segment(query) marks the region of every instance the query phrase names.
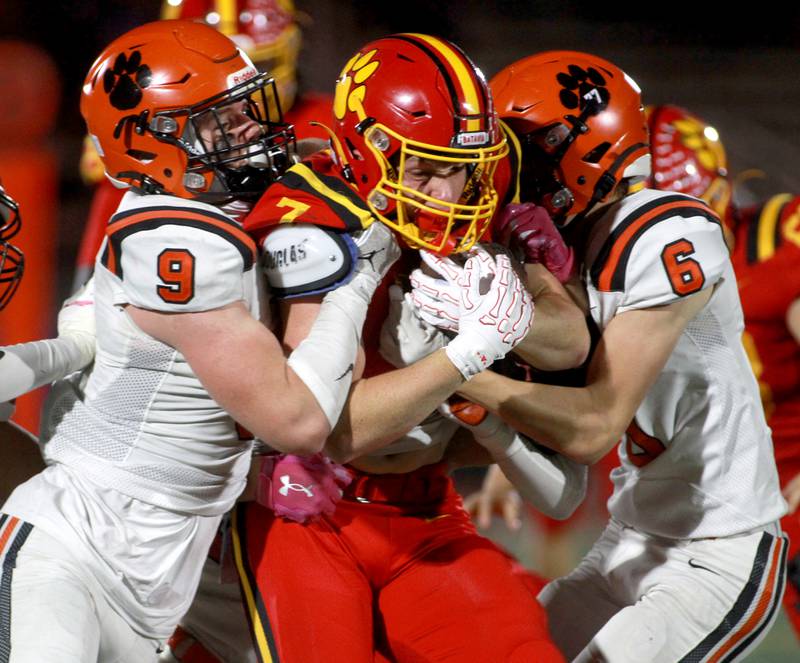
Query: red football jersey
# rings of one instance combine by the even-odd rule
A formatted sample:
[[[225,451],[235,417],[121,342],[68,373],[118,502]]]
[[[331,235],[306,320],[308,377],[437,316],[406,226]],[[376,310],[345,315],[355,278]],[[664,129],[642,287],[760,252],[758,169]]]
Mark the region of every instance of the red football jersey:
[[[735,230],[735,243],[732,255],[745,319],[744,343],[760,386],[762,399],[769,425],[772,429],[776,455],[783,480],[785,461],[794,457],[798,465],[792,472],[800,470],[800,346],[790,333],[785,319],[791,304],[800,297],[800,198],[785,193],[773,197],[757,207],[743,211]]]

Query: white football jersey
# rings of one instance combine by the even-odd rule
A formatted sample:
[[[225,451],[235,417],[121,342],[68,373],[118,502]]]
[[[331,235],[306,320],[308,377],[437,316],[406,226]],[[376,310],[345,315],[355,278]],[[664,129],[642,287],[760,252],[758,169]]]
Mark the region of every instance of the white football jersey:
[[[106,242],[98,255],[95,272],[97,335],[96,359],[84,389],[84,398],[68,397],[51,405],[43,436],[46,461],[73,465],[98,482],[156,506],[199,515],[218,515],[228,510],[245,484],[252,442],[240,439],[234,420],[210,397],[180,353],[142,332],[126,313],[125,305],[166,312],[189,312],[209,310],[243,300],[257,319],[266,312],[254,243],[237,222],[210,205],[163,195],[141,195],[129,191],[109,223]]]
[[[141,634],[166,638],[190,603],[205,556],[222,514],[229,510],[244,487],[250,463],[252,440],[238,433],[234,420],[211,398],[181,354],[138,329],[126,311],[126,304],[163,312],[205,311],[243,300],[255,318],[270,323],[255,244],[233,219],[209,205],[164,195],[145,195],[128,192],[107,227],[107,239],[98,256],[95,268],[97,340],[95,364],[84,375],[60,382],[51,392],[43,419],[41,440],[48,469],[16,489],[3,509],[57,537],[103,584],[108,600]]]
[[[725,536],[747,531],[779,519],[787,509],[780,492],[769,431],[764,418],[757,385],[741,343],[743,320],[735,279],[718,219],[701,201],[679,194],[643,189],[610,206],[591,227],[584,266],[592,318],[602,331],[616,315],[629,311],[667,305],[704,288],[715,288],[710,300],[685,329],[666,364],[645,397],[619,447],[620,466],[611,473],[615,489],[608,506],[613,517],[644,532],[674,538],[699,538]]]

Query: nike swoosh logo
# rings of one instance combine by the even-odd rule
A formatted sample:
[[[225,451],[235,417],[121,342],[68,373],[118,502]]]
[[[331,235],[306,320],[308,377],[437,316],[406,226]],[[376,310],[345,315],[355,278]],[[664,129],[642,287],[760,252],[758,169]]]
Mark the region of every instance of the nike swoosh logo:
[[[702,569],[710,572],[714,574],[719,576],[719,573],[705,566],[695,563],[692,557],[688,561],[689,566],[693,568]]]
[[[346,377],[349,373],[352,373],[355,364],[351,363],[342,375],[338,377],[335,381],[339,381]]]

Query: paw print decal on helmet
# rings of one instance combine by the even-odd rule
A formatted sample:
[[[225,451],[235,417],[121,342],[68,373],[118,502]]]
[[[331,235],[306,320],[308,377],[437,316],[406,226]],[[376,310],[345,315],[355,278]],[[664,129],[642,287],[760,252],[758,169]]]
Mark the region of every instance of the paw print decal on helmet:
[[[129,110],[135,108],[140,102],[142,98],[142,89],[151,85],[152,73],[149,67],[141,63],[141,55],[140,51],[134,51],[128,58],[125,53],[120,53],[115,60],[113,68],[106,70],[103,80],[104,91],[109,94],[109,100],[113,107],[119,110]]]
[[[364,54],[358,53],[345,65],[337,82],[334,103],[334,113],[337,120],[342,120],[348,111],[356,113],[360,122],[367,117],[362,105],[366,95],[366,87],[365,83],[378,69],[380,62],[372,59],[377,52],[376,48]]]
[[[697,159],[704,168],[713,172],[725,171],[725,156],[716,130],[691,117],[675,118],[672,124],[680,135],[681,143],[695,154]]]
[[[568,73],[561,72],[557,74],[556,79],[563,89],[559,92],[559,98],[563,106],[571,110],[578,109],[582,112],[587,106],[594,105],[596,114],[606,108],[610,99],[610,94],[606,87],[606,80],[597,69],[590,66],[586,70],[576,65],[567,65]]]

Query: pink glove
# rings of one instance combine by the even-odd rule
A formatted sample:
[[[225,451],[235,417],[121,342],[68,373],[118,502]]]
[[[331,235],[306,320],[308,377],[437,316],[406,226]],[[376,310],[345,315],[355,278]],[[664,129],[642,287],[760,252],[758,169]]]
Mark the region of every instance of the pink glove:
[[[563,284],[571,278],[574,264],[574,254],[572,249],[568,247],[545,209],[532,203],[509,204],[501,212],[497,220],[497,234],[500,242],[507,246],[514,244],[523,250],[525,263],[541,264]]]
[[[303,523],[323,515],[331,515],[343,493],[343,489],[351,482],[352,478],[346,469],[322,454],[318,453],[309,457],[281,454],[264,457],[258,479],[256,498],[257,502],[273,511],[276,515],[292,521]]]

